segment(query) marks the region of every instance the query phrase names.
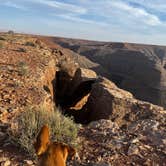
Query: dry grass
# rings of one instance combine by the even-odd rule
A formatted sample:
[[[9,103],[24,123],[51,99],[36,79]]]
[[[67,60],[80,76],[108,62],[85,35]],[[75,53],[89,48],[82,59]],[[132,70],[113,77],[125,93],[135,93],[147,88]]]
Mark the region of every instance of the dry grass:
[[[35,43],[31,41],[28,41],[24,44],[27,46],[36,47]]]
[[[4,48],[3,47],[3,43],[1,41],[0,43],[0,49]]]
[[[77,125],[73,122],[73,120],[69,118],[64,116],[57,110],[50,112],[47,111],[41,108],[37,109],[29,107],[22,113],[17,117],[16,121],[16,125],[17,127],[10,132],[13,139],[16,144],[26,151],[32,156],[34,156],[34,151],[33,144],[38,133],[41,128],[45,123],[49,126],[51,135],[51,140],[53,141],[57,141],[66,143],[74,147],[77,147],[77,135],[78,129]]]
[[[1,36],[0,35],[0,40],[5,41],[5,38]]]
[[[19,74],[22,75],[22,76],[27,74],[28,72],[28,64],[27,66],[26,62],[19,62],[18,65],[19,70]]]

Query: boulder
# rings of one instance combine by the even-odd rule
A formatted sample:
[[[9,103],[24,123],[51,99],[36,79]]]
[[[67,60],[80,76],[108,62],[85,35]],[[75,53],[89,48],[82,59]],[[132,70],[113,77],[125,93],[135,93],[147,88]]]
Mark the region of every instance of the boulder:
[[[89,121],[92,121],[102,119],[109,119],[115,111],[119,112],[119,116],[123,116],[130,105],[130,100],[133,99],[133,95],[130,93],[126,91],[120,89],[112,82],[106,79],[101,77],[93,84],[88,101],[86,104],[86,109],[89,110]]]
[[[135,99],[132,94],[124,90],[118,88],[115,84],[110,81],[106,79],[101,77],[94,83],[90,92],[90,95],[87,102],[85,107],[89,114],[88,117],[90,122],[91,121],[102,119],[111,119],[111,120],[116,122],[120,127],[126,127],[132,123],[130,122],[133,122],[140,119],[150,119],[154,117],[156,117],[154,118],[163,122],[165,121],[165,110],[161,107],[145,102],[141,101]]]
[[[87,69],[83,68],[78,68],[76,71],[72,81],[72,85],[75,87],[76,87],[82,83],[87,81],[91,81],[96,80],[97,76],[97,74],[92,70]],[[74,87],[73,89],[75,89]]]

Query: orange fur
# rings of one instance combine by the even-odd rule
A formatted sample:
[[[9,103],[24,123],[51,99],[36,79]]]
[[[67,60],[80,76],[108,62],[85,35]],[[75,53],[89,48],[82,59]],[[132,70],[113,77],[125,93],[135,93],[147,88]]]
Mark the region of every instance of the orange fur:
[[[49,138],[49,130],[47,126],[45,125],[44,125],[39,133],[37,137],[36,142],[34,145],[35,149],[39,159],[39,166],[66,166],[66,161],[68,156],[74,157],[76,153],[76,150],[73,148],[65,144],[57,142],[50,143]]]
[[[49,129],[47,125],[44,125],[41,129],[38,135],[35,144],[34,142],[34,146],[36,153],[38,156],[44,153],[47,149],[49,144],[50,144],[49,135]]]

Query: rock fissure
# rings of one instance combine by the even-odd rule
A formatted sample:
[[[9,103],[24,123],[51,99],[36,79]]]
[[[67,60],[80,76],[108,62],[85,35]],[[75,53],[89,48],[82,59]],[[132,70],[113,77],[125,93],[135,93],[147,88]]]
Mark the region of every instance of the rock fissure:
[[[85,79],[80,78],[82,79],[75,78],[79,76],[77,76],[77,70],[74,77],[73,78],[69,76],[66,72],[62,71],[57,71],[56,75],[55,88],[54,90],[55,98],[54,102],[55,100],[56,105],[60,105],[64,113],[65,114],[69,116],[73,116],[75,121],[78,123],[86,123],[87,115],[87,111],[85,111],[84,107],[86,104],[90,95],[90,92],[92,88],[92,86],[95,82],[96,80],[95,78]]]
[[[0,90],[0,123],[0,139],[2,147],[0,150],[0,166],[11,162],[11,165],[21,165],[35,165],[36,161],[23,160],[28,158],[20,151],[13,152],[16,148],[10,146],[10,140],[7,133],[8,128],[11,126],[12,118],[16,117],[18,113],[25,111],[25,107],[30,106],[44,106],[46,110],[53,109],[55,104],[61,106],[64,114],[74,117],[75,122],[85,124],[80,126],[78,135],[82,148],[79,152],[81,161],[78,166],[97,165],[99,166],[108,165],[162,165],[166,163],[166,133],[165,127],[166,121],[166,112],[163,108],[147,102],[140,101],[134,98],[132,94],[119,88],[112,82],[103,77],[98,77],[95,72],[89,69],[100,69],[95,64],[91,63],[80,56],[70,51],[67,51],[54,44],[50,46],[55,48],[51,50],[48,42],[49,47],[35,39],[27,38],[20,38],[19,34],[16,41],[12,41],[4,43],[4,48],[0,49],[0,81],[1,85]],[[118,84],[124,85],[134,90],[139,85],[138,81],[147,79],[140,76],[136,69],[136,65],[122,66],[123,58],[129,54],[125,54],[118,62],[113,58],[110,65],[122,70],[122,72],[111,70],[114,81]],[[154,94],[156,89],[164,92],[164,71],[158,73],[158,70],[153,70],[153,73],[162,75],[160,82],[162,86],[156,86],[156,82],[151,81],[149,85],[153,90]],[[111,44],[104,47],[121,48],[126,47],[126,44],[122,45]],[[164,67],[164,56],[161,50],[156,50],[159,54],[157,59],[161,59]],[[131,80],[131,74],[134,74],[136,79],[130,83],[124,79]],[[148,74],[146,70],[142,73],[146,75],[148,80],[151,78]],[[163,96],[158,100],[164,99],[164,94],[158,93]],[[79,60],[84,61],[81,66]],[[125,70],[129,76],[124,75]],[[10,160],[3,158],[9,156]],[[139,63],[138,59],[132,58]],[[158,67],[160,65],[153,63]]]
[[[137,121],[141,118],[146,119],[152,118],[158,113],[154,110],[163,110],[163,108],[158,106],[152,105],[152,104],[135,99],[131,93],[124,90],[120,89],[112,82],[103,77],[98,77],[92,72],[88,69],[78,68],[75,72],[74,76],[71,76],[66,72],[60,70],[56,73],[56,77],[54,83],[55,83],[54,87],[55,101],[54,99],[56,105],[60,105],[63,113],[69,116],[73,116],[76,123],[87,124],[93,121],[104,119],[109,119],[118,124],[121,129],[127,129],[129,125],[135,121]]]

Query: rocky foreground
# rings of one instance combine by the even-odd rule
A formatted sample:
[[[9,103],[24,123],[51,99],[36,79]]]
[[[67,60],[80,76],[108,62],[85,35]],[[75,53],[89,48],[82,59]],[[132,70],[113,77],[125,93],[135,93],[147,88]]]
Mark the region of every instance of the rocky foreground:
[[[80,144],[78,151],[81,161],[69,162],[69,165],[87,166],[142,165],[149,166],[153,165],[166,166],[166,111],[161,107],[135,99],[131,93],[118,88],[114,83],[103,77],[97,75],[94,71],[87,69],[90,66],[97,67],[96,64],[86,60],[87,68],[83,61],[84,58],[74,53],[40,37],[16,34],[1,34],[0,43],[2,47],[0,49],[0,146],[0,163],[2,166],[29,165],[36,165],[36,161],[18,148],[12,145],[11,139],[7,133],[8,129],[12,126],[12,120],[20,112],[25,111],[25,107],[32,105],[38,106],[42,105],[49,111],[53,110],[54,104],[61,106],[64,113],[70,116],[72,115],[77,123],[82,123],[79,132],[78,137]]]

